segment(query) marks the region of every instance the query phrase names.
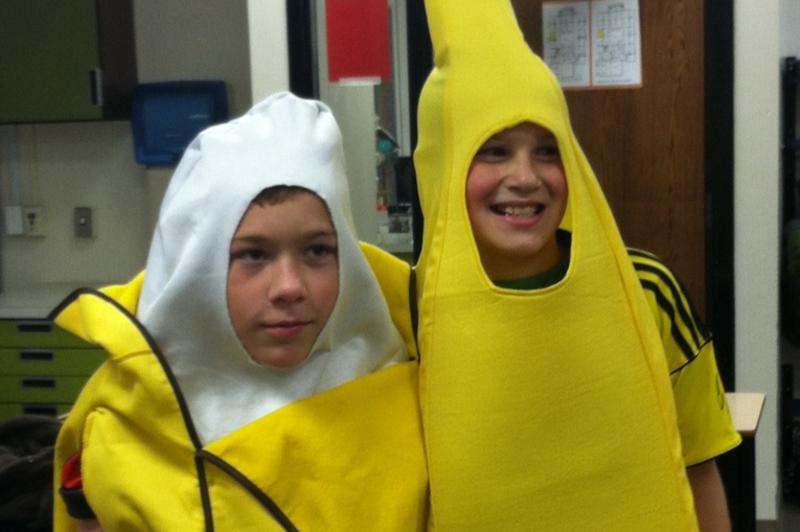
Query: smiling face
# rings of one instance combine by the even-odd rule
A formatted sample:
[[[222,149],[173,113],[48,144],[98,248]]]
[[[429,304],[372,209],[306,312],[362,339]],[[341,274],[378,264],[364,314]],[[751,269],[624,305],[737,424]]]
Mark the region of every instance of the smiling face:
[[[520,279],[541,273],[556,265],[559,259],[559,250],[555,235],[565,211],[567,196],[567,185],[556,139],[548,130],[531,123],[523,123],[496,133],[480,147],[470,166],[466,188],[466,204],[473,232],[484,269],[493,281]]]
[[[325,204],[314,194],[300,190],[274,201],[252,202],[242,219],[230,245],[230,260],[227,285],[228,308],[233,328],[244,347],[255,361],[267,367],[288,369],[300,365],[306,358],[335,306],[339,286],[336,232]]]

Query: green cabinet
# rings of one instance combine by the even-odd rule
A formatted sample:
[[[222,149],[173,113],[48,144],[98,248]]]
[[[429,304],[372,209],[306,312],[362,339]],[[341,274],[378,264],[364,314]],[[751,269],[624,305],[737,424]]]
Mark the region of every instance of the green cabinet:
[[[0,419],[22,414],[58,415],[67,412],[87,380],[96,369],[106,358],[105,352],[58,328],[47,320],[25,320],[3,319],[0,323]]]
[[[132,7],[131,0],[1,0],[0,5],[0,123],[14,123],[125,119],[129,117],[131,95],[137,81]]]

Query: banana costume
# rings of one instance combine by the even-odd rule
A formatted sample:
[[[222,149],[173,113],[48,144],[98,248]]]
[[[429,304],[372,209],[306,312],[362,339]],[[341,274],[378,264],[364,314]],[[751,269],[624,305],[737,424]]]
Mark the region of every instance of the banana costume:
[[[398,297],[394,309],[407,309],[407,266],[373,248],[365,249],[375,271],[388,272],[381,287],[358,246],[351,223],[339,130],[327,106],[284,93],[268,98],[239,119],[204,131],[188,148],[167,190],[145,272],[127,285],[75,292],[53,313],[58,325],[105,349],[110,356],[88,382],[57,438],[55,486],[61,486],[61,464],[80,450],[84,495],[105,530],[414,530],[426,525],[427,479],[417,395],[417,363],[409,358],[415,353],[407,316],[396,315],[410,341],[406,343],[393,324],[381,290]],[[253,363],[231,326],[226,299],[229,244],[248,205],[262,189],[277,185],[297,185],[315,192],[327,204],[337,234],[340,280],[336,305],[305,363],[292,370],[274,370]],[[55,513],[55,530],[75,530],[58,495]]]
[[[415,154],[420,198],[426,222],[418,273],[421,399],[431,490],[431,527],[443,530],[507,530],[692,531],[697,529],[691,492],[685,474],[671,390],[659,337],[609,207],[572,131],[565,100],[555,77],[525,43],[509,1],[425,0],[435,54],[433,70],[423,88],[419,105],[419,143]],[[494,133],[527,120],[542,125],[556,136],[567,178],[569,198],[563,225],[573,231],[571,260],[565,277],[554,286],[527,292],[496,287],[483,270],[467,214],[465,184],[471,160],[480,146]]]

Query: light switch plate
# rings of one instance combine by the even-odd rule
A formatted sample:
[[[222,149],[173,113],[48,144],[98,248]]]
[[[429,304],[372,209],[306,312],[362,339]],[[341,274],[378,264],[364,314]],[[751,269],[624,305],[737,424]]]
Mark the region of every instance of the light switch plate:
[[[76,238],[93,238],[93,232],[92,209],[89,207],[75,207],[74,212],[74,233]]]
[[[24,230],[23,217],[23,210],[22,206],[6,206],[4,212],[4,218],[6,234],[9,235],[22,235]]]

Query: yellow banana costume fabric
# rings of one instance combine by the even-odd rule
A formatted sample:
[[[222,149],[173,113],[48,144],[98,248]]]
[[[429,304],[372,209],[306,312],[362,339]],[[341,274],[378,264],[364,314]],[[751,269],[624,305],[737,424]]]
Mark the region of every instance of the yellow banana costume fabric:
[[[206,446],[200,445],[175,380],[152,340],[133,316],[142,280],[141,275],[128,285],[75,293],[58,313],[56,324],[109,352],[109,359],[88,382],[59,435],[54,463],[61,464],[81,448],[85,495],[106,531],[175,530],[419,530],[424,528],[427,507],[426,474],[417,396],[417,362],[395,365],[355,381],[289,405]],[[396,260],[370,248],[371,266],[389,282],[408,277]],[[55,496],[55,531],[77,530],[59,497]],[[408,309],[400,291],[392,308]],[[401,311],[397,316],[407,333],[407,319]],[[56,489],[60,484],[60,470],[56,468]]]
[[[373,248],[360,250],[350,215],[339,129],[326,105],[281,92],[259,103],[244,116],[203,131],[186,150],[166,192],[144,274],[126,286],[75,292],[53,315],[58,325],[106,350],[110,356],[85,386],[59,435],[56,447],[56,487],[61,485],[61,465],[80,450],[83,495],[105,531],[138,530],[214,531],[276,530],[416,530],[426,526],[427,478],[419,409],[417,365],[408,316],[407,265]],[[227,292],[232,240],[251,203],[263,190],[278,186],[296,186],[315,194],[327,208],[336,237],[338,283],[335,303],[304,360],[288,370],[255,363],[234,329]],[[279,246],[271,243],[276,233],[264,222],[252,255],[265,261]],[[56,530],[72,530],[63,501],[56,495]],[[274,276],[251,295],[255,302],[266,301]],[[317,250],[299,235],[296,251],[304,256]],[[310,283],[281,305],[309,298]]]
[[[509,1],[425,0],[436,64],[422,91],[419,107],[419,143],[414,157],[425,224],[422,252],[417,268],[421,365],[421,399],[431,490],[431,528],[443,530],[540,530],[691,531],[697,529],[691,493],[685,474],[670,384],[659,337],[607,202],[572,131],[562,90],[548,68],[525,44]],[[527,291],[497,288],[485,274],[471,230],[465,199],[465,184],[471,160],[481,144],[498,131],[529,120],[550,130],[557,140],[567,178],[569,201],[563,225],[573,231],[571,261],[565,278],[549,288]]]

